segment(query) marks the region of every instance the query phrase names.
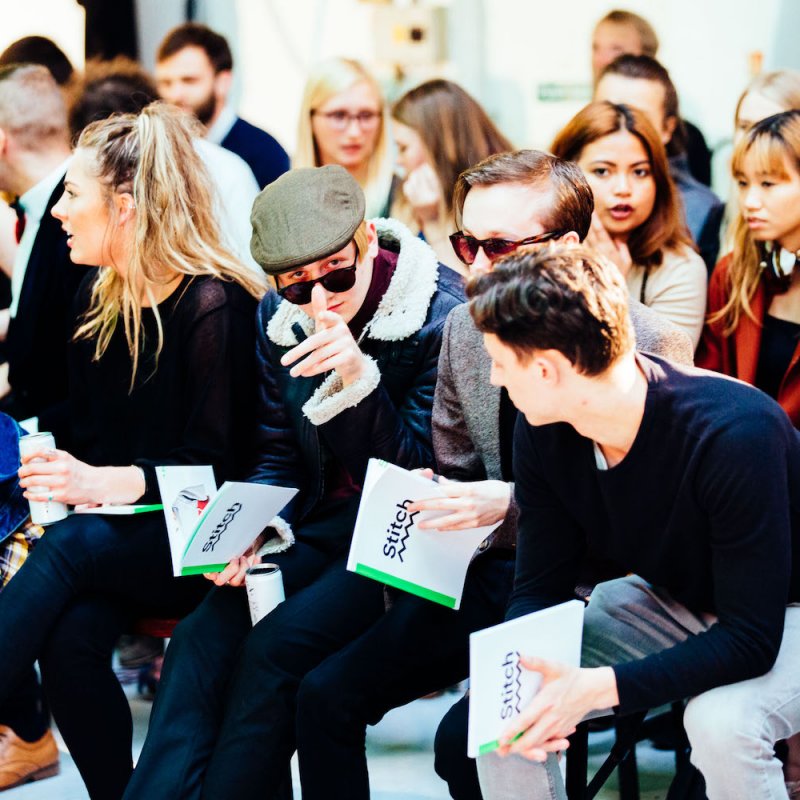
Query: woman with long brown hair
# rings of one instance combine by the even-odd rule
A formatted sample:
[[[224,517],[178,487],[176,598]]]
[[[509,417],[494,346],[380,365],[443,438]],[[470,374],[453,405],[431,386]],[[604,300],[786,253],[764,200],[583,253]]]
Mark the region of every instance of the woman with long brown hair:
[[[403,175],[402,194],[394,203],[391,216],[401,219],[413,230],[420,233],[436,252],[440,262],[463,274],[466,267],[456,256],[447,236],[454,231],[452,204],[453,191],[459,174],[489,156],[512,149],[512,145],[497,128],[480,105],[460,85],[444,79],[434,79],[426,82],[406,92],[392,107],[393,131],[398,150],[397,163]]]
[[[154,103],[137,116],[123,115],[89,125],[82,134],[64,180],[64,194],[53,210],[68,235],[67,243],[75,263],[97,266],[81,285],[76,299],[77,327],[69,356],[70,404],[73,450],[40,450],[26,456],[18,475],[31,503],[49,499],[73,505],[158,504],[157,465],[212,464],[218,481],[242,476],[248,465],[255,411],[255,309],[267,283],[225,250],[213,211],[210,180],[193,146],[189,118],[172,108]],[[13,689],[17,677],[38,658],[51,708],[93,800],[120,798],[132,770],[130,709],[110,666],[115,641],[136,613],[185,614],[204,596],[208,584],[201,578],[174,579],[164,515],[157,512],[123,516],[75,514],[49,527],[8,588],[0,594],[4,636],[0,642],[0,688]]]
[[[658,134],[642,112],[632,107],[603,102],[586,105],[558,134],[550,150],[557,156],[578,163],[586,176],[595,198],[595,212],[587,243],[612,260],[624,275],[631,295],[686,330],[696,347],[702,329],[706,298],[707,271],[701,258],[694,248],[682,216],[676,189],[670,176],[666,154]]]
[[[713,273],[709,290],[708,321],[697,357],[700,366],[719,371],[753,384],[775,398],[787,412],[796,427],[800,426],[800,111],[793,109],[764,119],[747,130],[733,153],[732,171],[738,187],[739,215],[734,221],[733,250],[722,259]]]

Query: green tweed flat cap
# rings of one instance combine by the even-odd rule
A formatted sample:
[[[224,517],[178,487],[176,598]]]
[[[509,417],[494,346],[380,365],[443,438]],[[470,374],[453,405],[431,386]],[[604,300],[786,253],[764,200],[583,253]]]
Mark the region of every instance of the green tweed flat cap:
[[[270,275],[276,275],[320,260],[342,249],[353,237],[365,214],[365,197],[357,181],[340,165],[329,165],[318,168],[292,169],[264,188],[255,199],[251,214],[252,234],[250,247],[253,258]]]

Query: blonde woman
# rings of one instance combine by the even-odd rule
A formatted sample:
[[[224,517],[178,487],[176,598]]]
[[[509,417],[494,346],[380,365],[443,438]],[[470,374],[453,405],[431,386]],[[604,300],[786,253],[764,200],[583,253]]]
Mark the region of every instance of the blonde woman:
[[[366,196],[366,218],[388,216],[392,183],[392,168],[388,130],[388,116],[381,89],[374,77],[356,60],[336,58],[317,63],[309,76],[304,91],[298,126],[297,148],[292,167],[314,167],[336,164],[344,167],[358,182]]]
[[[79,316],[69,364],[74,453],[48,449],[25,458],[18,476],[29,500],[48,498],[74,505],[159,503],[155,466],[166,464],[213,464],[218,482],[239,476],[246,468],[255,409],[254,314],[266,284],[224,249],[213,211],[208,177],[192,145],[191,133],[182,113],[154,103],[137,116],[126,115],[91,124],[83,132],[65,178],[63,196],[53,210],[68,235],[73,261],[98,267],[82,284],[75,303]],[[163,513],[129,516],[73,515],[51,527],[0,599],[4,635],[0,643],[0,685],[5,692],[38,657],[53,713],[93,798],[120,798],[131,772],[131,724],[128,704],[109,666],[114,641],[136,613],[183,614],[205,594],[206,580],[173,578]],[[44,495],[30,495],[30,486],[44,487]]]
[[[393,130],[397,146],[397,164],[404,177],[401,194],[393,203],[392,216],[401,220],[426,240],[435,251],[440,261],[463,275],[468,274],[468,268],[456,255],[448,238],[455,230],[452,207],[452,197],[457,178],[463,171],[494,154],[511,150],[513,146],[497,128],[480,105],[459,85],[443,79],[435,79],[424,83],[405,93],[392,107]]]

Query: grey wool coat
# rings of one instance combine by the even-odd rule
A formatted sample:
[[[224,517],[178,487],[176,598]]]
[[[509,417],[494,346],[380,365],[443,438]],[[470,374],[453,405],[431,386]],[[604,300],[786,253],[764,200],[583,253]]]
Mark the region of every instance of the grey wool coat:
[[[438,472],[448,478],[460,481],[502,480],[499,429],[500,389],[490,384],[491,361],[483,345],[482,335],[470,316],[468,304],[461,304],[451,311],[445,324],[439,360],[432,419],[434,452]],[[693,364],[693,349],[689,336],[676,326],[642,304],[630,300],[630,312],[635,331],[638,350],[689,365]],[[481,551],[491,547],[511,549],[516,547],[517,514],[512,485],[511,505],[504,522],[480,547]]]

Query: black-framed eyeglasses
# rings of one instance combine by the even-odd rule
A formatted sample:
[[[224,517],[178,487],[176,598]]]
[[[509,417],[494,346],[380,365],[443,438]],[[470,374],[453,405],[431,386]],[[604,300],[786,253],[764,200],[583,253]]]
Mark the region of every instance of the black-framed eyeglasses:
[[[317,110],[312,110],[310,115],[323,117],[331,127],[338,130],[344,130],[350,125],[351,121],[355,121],[362,130],[369,130],[377,126],[381,116],[380,112],[376,111],[364,110],[354,113],[343,110],[336,110],[328,112],[321,112]]]
[[[522,246],[546,242],[564,236],[567,231],[551,231],[516,241],[498,238],[478,239],[466,234],[462,230],[450,235],[449,239],[458,258],[467,265],[473,265],[478,253],[481,248],[490,261],[510,253]]]
[[[278,289],[278,293],[291,304],[304,305],[311,302],[313,286],[319,283],[326,290],[333,293],[339,293],[347,291],[354,286],[356,278],[357,257],[351,265],[333,270],[315,279],[293,283]]]

